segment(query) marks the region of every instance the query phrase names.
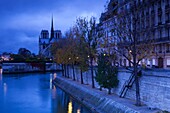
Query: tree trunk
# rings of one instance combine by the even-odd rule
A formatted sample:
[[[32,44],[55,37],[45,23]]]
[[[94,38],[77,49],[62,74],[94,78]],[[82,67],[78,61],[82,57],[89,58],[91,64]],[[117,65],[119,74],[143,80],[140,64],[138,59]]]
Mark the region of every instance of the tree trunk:
[[[72,64],[73,74],[73,79],[75,82],[75,73],[74,68],[74,64]]]
[[[69,65],[67,65],[67,76],[69,79]]]
[[[111,92],[111,88],[108,88],[108,93],[110,96]]]
[[[141,105],[140,96],[139,81],[139,79],[137,73],[137,67],[138,69],[137,64],[137,60],[136,62],[137,58],[136,53],[136,47],[137,41],[136,37],[137,39],[136,30],[136,26],[137,18],[135,14],[135,18],[136,17],[134,21],[135,21],[134,31],[135,29],[134,33],[134,37],[133,50],[132,55],[133,53],[133,61],[134,73],[135,79],[136,93],[136,105],[139,106]]]
[[[93,58],[91,56],[90,61],[90,66],[91,64],[90,68],[91,66],[91,70],[92,82],[92,88],[95,88],[94,79],[93,66]]]
[[[102,87],[100,86],[99,90],[102,91]]]
[[[81,70],[81,84],[84,84],[83,79],[83,73],[81,68],[80,72]]]
[[[136,104],[137,106],[141,106],[140,95],[139,82],[139,78],[137,74],[137,65],[135,65],[134,68],[135,79],[136,91]]]
[[[64,65],[62,63],[62,76],[66,76],[64,74]]]
[[[65,77],[67,77],[67,73],[66,66],[64,63],[64,67]]]

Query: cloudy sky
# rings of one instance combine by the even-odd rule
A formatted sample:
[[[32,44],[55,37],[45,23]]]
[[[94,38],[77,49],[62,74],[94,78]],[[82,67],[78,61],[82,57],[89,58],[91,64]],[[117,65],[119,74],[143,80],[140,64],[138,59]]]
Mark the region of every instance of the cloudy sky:
[[[0,5],[0,53],[5,52],[10,52],[15,53],[17,52],[19,48],[23,47],[28,49],[35,53],[38,53],[38,38],[40,33],[42,29],[45,29],[50,30],[51,20],[52,15],[53,15],[54,21],[54,28],[62,30],[63,34],[68,28],[74,24],[76,18],[80,16],[90,17],[91,15],[97,17],[99,17],[102,11],[103,13],[104,9],[104,5],[105,5],[107,0],[1,0]]]

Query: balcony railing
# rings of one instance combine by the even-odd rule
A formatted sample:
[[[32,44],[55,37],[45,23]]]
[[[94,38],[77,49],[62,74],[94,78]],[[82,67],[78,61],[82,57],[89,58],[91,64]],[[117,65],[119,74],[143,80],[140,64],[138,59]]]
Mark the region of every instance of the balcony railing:
[[[163,42],[170,41],[170,37],[164,37],[156,39],[155,38],[155,42]]]

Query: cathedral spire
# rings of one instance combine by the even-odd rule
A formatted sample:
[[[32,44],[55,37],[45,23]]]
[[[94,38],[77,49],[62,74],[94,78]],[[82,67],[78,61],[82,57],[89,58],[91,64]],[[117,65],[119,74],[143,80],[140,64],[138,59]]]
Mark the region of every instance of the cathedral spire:
[[[51,27],[51,34],[50,39],[54,38],[54,32],[53,21],[53,17],[52,15]]]

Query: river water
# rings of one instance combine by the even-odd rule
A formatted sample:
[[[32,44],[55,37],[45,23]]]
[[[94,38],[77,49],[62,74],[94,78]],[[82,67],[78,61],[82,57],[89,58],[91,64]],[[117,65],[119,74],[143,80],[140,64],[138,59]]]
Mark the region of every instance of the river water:
[[[0,75],[0,113],[92,113],[86,108],[80,104],[67,94],[59,88],[52,85],[52,79],[54,75],[55,74],[46,73],[48,74],[28,74],[8,75]],[[60,73],[57,73],[57,76],[60,76]]]

